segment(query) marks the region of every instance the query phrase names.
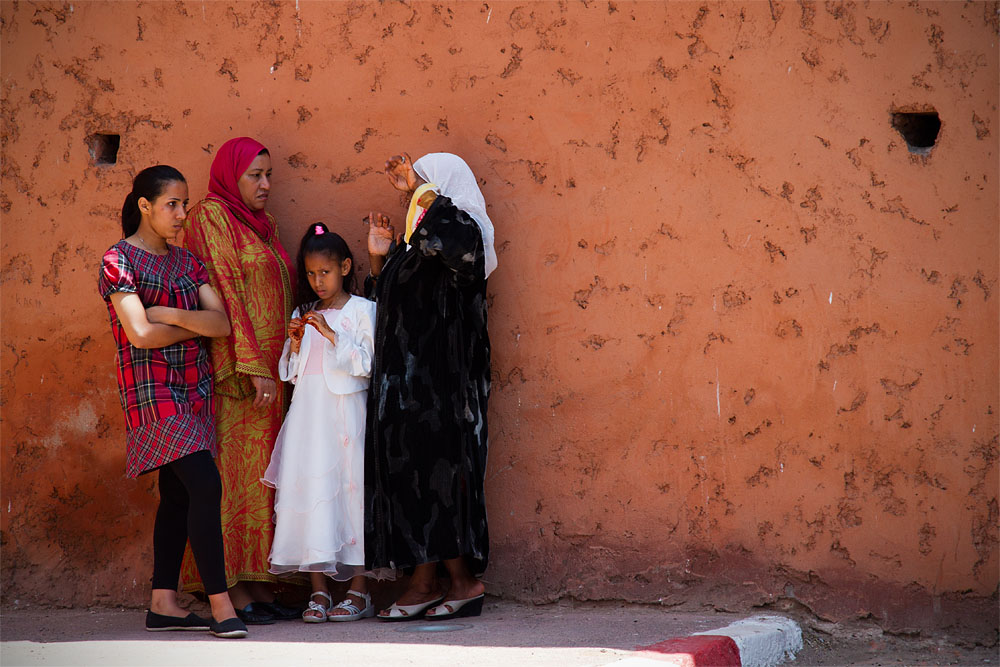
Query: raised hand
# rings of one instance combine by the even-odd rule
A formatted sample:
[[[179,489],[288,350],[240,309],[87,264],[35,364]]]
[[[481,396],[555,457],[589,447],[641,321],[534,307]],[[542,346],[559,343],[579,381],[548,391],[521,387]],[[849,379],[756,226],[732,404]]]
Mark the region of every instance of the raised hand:
[[[417,187],[419,178],[412,166],[412,160],[408,154],[404,152],[402,155],[397,155],[393,156],[386,161],[384,171],[393,187],[403,192],[413,192]]]
[[[370,256],[384,258],[388,253],[392,243],[395,238],[395,230],[390,221],[389,217],[382,214],[373,212],[365,219],[369,227],[368,240],[368,251]]]

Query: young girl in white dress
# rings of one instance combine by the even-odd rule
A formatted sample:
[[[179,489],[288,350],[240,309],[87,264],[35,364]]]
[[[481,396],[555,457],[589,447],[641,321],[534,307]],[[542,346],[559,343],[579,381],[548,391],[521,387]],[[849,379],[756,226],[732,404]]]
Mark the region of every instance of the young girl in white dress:
[[[291,405],[278,436],[263,482],[276,489],[274,509],[275,532],[269,559],[271,573],[309,572],[314,592],[302,618],[307,622],[352,621],[372,616],[374,612],[368,590],[364,543],[364,451],[367,389],[372,368],[375,303],[349,293],[353,283],[353,257],[345,240],[321,223],[312,224],[301,242],[298,260],[300,304],[293,313],[279,367],[279,379],[295,384]],[[333,607],[326,577],[340,581],[351,580],[348,598]]]

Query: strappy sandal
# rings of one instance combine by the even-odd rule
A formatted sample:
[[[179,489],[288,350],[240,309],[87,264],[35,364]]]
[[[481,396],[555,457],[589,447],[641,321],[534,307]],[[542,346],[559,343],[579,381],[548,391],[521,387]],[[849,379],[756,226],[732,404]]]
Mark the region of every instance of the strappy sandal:
[[[424,603],[412,605],[399,605],[395,603],[385,610],[389,613],[385,615],[380,614],[376,617],[382,621],[396,622],[417,620],[423,617],[428,609],[439,604],[444,600],[444,595],[432,600]]]
[[[363,593],[353,590],[349,590],[346,595],[353,595],[364,600],[365,604],[364,609],[360,609],[356,604],[349,599],[345,599],[327,611],[327,619],[332,622],[346,622],[359,620],[374,616],[374,609],[369,593]],[[346,614],[330,614],[337,609],[343,609],[349,612]]]
[[[332,597],[327,592],[321,591],[316,591],[311,594],[307,609],[302,612],[302,619],[307,623],[322,623],[327,621],[327,613],[333,603]],[[317,596],[323,597],[327,600],[327,604],[315,602],[312,598]],[[317,617],[309,612],[315,612],[319,614]]]

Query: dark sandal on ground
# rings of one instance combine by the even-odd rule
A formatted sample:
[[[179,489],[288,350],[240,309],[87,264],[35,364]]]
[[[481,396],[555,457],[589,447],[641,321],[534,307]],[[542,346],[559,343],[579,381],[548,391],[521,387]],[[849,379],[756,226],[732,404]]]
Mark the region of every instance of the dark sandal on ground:
[[[236,609],[237,617],[243,622],[248,625],[268,625],[276,622],[275,616],[261,607],[261,603],[253,602],[240,609]]]
[[[256,602],[251,605],[254,609],[272,615],[277,621],[292,620],[299,620],[305,607],[299,607],[295,608],[286,606],[276,602]]]
[[[425,620],[435,620],[479,616],[481,613],[485,595],[481,594],[472,598],[460,600],[453,600],[442,603],[430,610],[425,615]]]
[[[193,612],[184,617],[178,617],[162,615],[152,612],[150,609],[147,613],[145,624],[147,631],[155,632],[164,631],[204,631],[209,630],[211,622],[193,613]]]
[[[375,617],[382,621],[395,622],[416,620],[424,617],[427,610],[432,607],[441,603],[443,596],[424,603],[413,605],[400,605],[393,603],[390,607],[382,611],[387,611],[389,615],[382,615],[380,614]]]
[[[221,638],[233,639],[244,638],[248,636],[248,631],[245,624],[238,618],[231,618],[220,622],[212,621],[210,629],[211,634]]]

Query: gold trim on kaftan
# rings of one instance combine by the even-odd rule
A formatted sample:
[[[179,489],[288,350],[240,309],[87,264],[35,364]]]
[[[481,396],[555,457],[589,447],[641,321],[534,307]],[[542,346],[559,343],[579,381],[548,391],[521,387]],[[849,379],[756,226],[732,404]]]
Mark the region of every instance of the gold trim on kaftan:
[[[223,483],[222,520],[227,583],[230,587],[241,581],[277,581],[268,571],[268,557],[273,536],[273,491],[260,482],[268,463],[285,411],[285,384],[277,381],[277,366],[285,339],[287,322],[293,306],[291,272],[273,245],[261,239],[247,224],[234,224],[221,202],[206,199],[192,207],[185,222],[185,245],[205,262],[213,288],[224,302],[233,330],[229,337],[210,340],[210,353],[216,386],[216,421],[220,454],[216,460]],[[268,409],[253,408],[255,392],[250,376],[268,377],[276,380],[277,398]],[[183,591],[204,591],[189,547],[185,554],[181,577]],[[277,228],[271,215],[267,218],[273,229],[273,243],[277,243]]]

